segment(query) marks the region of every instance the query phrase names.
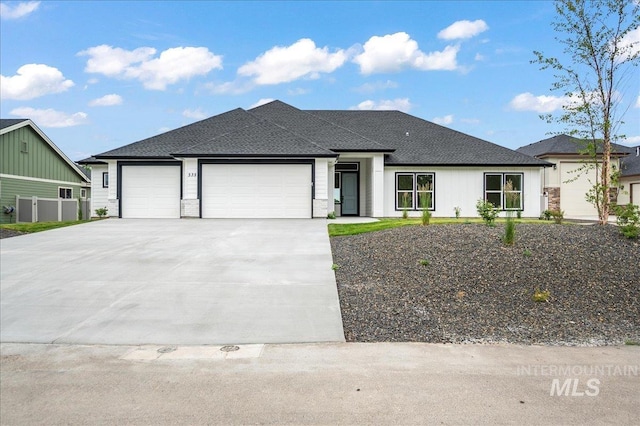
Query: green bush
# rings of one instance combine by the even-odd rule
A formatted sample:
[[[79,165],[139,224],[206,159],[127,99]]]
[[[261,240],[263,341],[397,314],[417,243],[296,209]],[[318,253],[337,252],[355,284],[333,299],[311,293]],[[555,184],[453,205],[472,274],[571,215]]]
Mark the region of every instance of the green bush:
[[[543,212],[543,216],[545,220],[551,220],[551,210],[546,210]]]
[[[336,219],[336,217],[335,212],[330,212],[329,214],[328,212],[327,218],[330,219]]]
[[[456,219],[459,219],[460,217],[461,212],[461,208],[456,206],[455,208],[454,206],[454,210]]]
[[[426,196],[421,197],[420,200],[422,210],[421,217],[421,221],[423,226],[429,225],[432,214],[429,210],[429,208],[431,204],[431,198],[429,193],[428,193],[424,195]]]
[[[97,217],[102,218],[106,216],[108,212],[108,209],[105,207],[101,208],[99,208],[95,210],[95,213],[99,216]]]
[[[616,206],[614,210],[617,217],[617,223],[621,234],[627,238],[632,239],[637,239],[640,235],[640,209],[635,205],[630,203],[624,206]]]
[[[558,224],[562,224],[564,217],[564,211],[562,210],[552,210],[548,212],[551,218],[552,217],[555,223]]]
[[[512,212],[507,212],[507,216],[505,226],[505,231],[504,235],[503,240],[506,245],[513,245],[515,241],[516,229],[516,224],[512,216]]]
[[[544,290],[536,289],[532,297],[533,301],[538,302],[548,302],[551,294],[549,290]]]
[[[484,221],[488,226],[493,226],[496,218],[499,214],[499,210],[495,208],[491,202],[479,199],[476,205],[477,211]]]

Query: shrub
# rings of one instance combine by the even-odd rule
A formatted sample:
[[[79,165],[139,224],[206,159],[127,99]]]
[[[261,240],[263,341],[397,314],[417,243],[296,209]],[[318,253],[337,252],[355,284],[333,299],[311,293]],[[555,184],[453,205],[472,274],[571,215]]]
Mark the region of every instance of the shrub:
[[[532,256],[532,252],[528,249],[525,249],[523,252],[523,256],[527,257],[531,257]]]
[[[430,263],[430,261],[426,259],[421,259],[417,262],[421,265],[424,266],[428,266]]]
[[[332,263],[331,269],[334,271],[338,270],[340,267],[339,265],[334,263],[333,265]]]
[[[460,217],[461,212],[461,208],[456,206],[455,208],[454,206],[454,210],[456,219],[459,219]]]
[[[330,212],[329,214],[328,212],[327,218],[330,219],[336,219],[336,217],[335,212]]]
[[[108,209],[105,207],[101,208],[99,208],[95,210],[95,213],[99,216],[97,217],[102,218],[106,216],[108,212]]]
[[[515,213],[517,214],[517,218],[520,219],[522,218],[522,212],[523,211],[519,210]]]
[[[408,219],[408,212],[407,208],[404,208],[402,211],[402,218],[404,219]]]
[[[550,212],[549,210],[550,217],[552,217],[555,223],[558,224],[562,224],[564,217],[564,211],[560,210],[551,210]]]
[[[516,224],[512,216],[512,212],[507,212],[507,215],[503,240],[506,245],[513,245],[515,241],[516,229]]]
[[[488,226],[493,226],[495,220],[499,213],[498,209],[496,209],[492,203],[485,200],[479,199],[476,205],[477,211],[484,221]]]
[[[632,239],[637,239],[640,234],[640,209],[635,205],[630,203],[624,206],[616,206],[614,210],[617,217],[617,222],[620,233],[627,238]]]
[[[533,301],[538,302],[548,302],[550,297],[550,291],[548,290],[544,290],[536,289],[532,297]]]
[[[432,214],[429,210],[431,203],[431,196],[428,192],[422,197],[420,198],[420,202],[422,210],[421,219],[422,225],[424,226],[429,225]]]
[[[550,220],[551,218],[551,210],[546,210],[543,212],[543,216],[545,220]]]

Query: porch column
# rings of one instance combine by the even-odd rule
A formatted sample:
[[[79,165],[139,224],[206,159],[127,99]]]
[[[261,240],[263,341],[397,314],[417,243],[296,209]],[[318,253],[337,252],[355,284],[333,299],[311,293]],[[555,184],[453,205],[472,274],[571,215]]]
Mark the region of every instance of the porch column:
[[[372,217],[384,217],[384,154],[377,154],[372,158],[371,165],[371,182],[372,188],[371,192],[372,196]]]

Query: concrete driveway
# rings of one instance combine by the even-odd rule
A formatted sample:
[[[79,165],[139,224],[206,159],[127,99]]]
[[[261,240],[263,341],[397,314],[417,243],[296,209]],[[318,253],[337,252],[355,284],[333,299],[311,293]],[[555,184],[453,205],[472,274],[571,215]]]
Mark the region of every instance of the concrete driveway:
[[[329,240],[325,220],[136,220],[111,219],[46,232],[1,240],[0,342],[107,344],[185,344],[278,343],[344,341],[344,337]]]

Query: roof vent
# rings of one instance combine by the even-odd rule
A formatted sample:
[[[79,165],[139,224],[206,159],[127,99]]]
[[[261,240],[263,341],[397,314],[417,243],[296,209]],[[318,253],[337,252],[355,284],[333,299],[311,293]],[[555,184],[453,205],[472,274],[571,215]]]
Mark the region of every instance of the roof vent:
[[[636,148],[636,156],[640,156],[640,146],[639,146],[637,147]]]
[[[407,131],[406,134],[406,136],[409,136],[409,131]]]

